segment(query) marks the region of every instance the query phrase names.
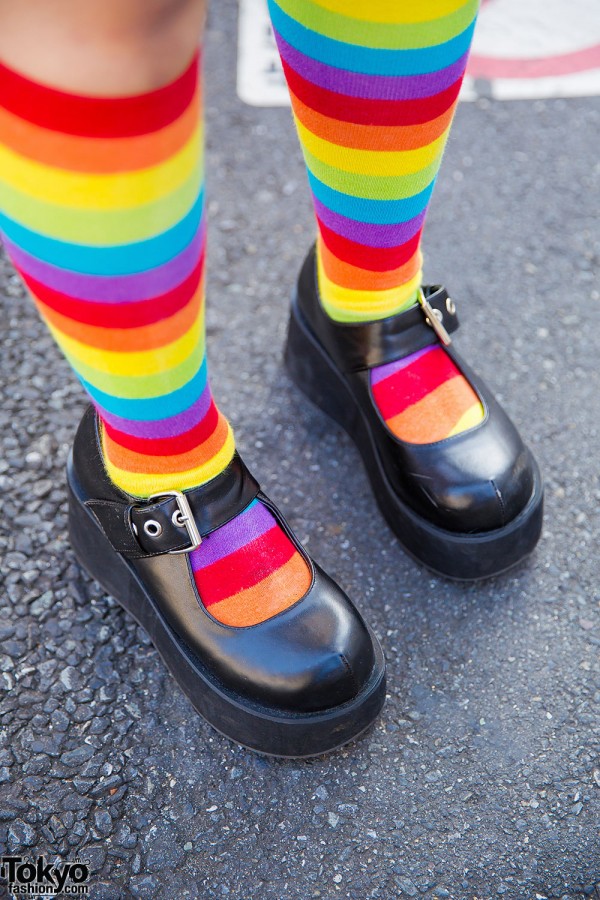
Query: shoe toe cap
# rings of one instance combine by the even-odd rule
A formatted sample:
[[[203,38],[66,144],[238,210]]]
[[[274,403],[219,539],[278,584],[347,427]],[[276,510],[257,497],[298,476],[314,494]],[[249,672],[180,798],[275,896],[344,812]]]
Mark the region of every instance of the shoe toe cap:
[[[418,448],[411,459],[412,480],[416,490],[415,498],[421,512],[436,526],[456,532],[471,533],[484,532],[502,528],[515,519],[528,503],[534,489],[536,465],[531,453],[521,440],[513,425],[497,406],[494,415],[480,427],[453,438],[449,441]]]
[[[315,565],[315,578],[309,594],[291,609],[254,629],[248,637],[254,645],[243,656],[246,662],[246,684],[256,698],[272,706],[298,712],[312,712],[335,707],[357,697],[372,673],[375,659],[373,639],[359,613],[340,588]]]
[[[373,665],[374,656],[372,642],[366,628],[356,623],[351,638],[341,650],[324,651],[320,658],[298,675],[295,686],[292,682],[286,692],[285,703],[291,708],[306,712],[315,711],[336,707],[356,697],[368,679]]]
[[[530,452],[524,446],[518,455],[506,455],[504,459],[496,459],[496,465],[489,465],[489,459],[482,465],[474,465],[470,471],[466,468],[459,470],[452,482],[442,486],[435,505],[445,527],[470,533],[490,531],[504,527],[519,515],[531,497],[534,481],[534,464]]]

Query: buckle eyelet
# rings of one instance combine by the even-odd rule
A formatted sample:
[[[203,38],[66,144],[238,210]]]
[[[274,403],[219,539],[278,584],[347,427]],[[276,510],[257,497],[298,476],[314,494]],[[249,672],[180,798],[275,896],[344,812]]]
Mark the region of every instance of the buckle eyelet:
[[[186,497],[182,492],[174,490],[160,492],[150,496],[147,501],[153,501],[168,497],[173,497],[176,499],[178,508],[172,515],[171,520],[176,527],[185,527],[190,541],[190,546],[179,550],[169,550],[168,552],[173,555],[177,555],[191,552],[199,547],[203,541],[195,522],[189,502]]]

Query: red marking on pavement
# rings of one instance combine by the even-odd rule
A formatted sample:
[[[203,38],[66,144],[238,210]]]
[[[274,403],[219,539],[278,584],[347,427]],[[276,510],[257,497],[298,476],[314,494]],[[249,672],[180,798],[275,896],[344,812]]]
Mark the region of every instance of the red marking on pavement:
[[[474,78],[482,78],[490,80],[501,78],[536,78],[566,75],[593,69],[600,68],[600,44],[596,44],[590,47],[568,53],[534,59],[504,58],[497,58],[474,54],[471,55],[467,69],[467,74]]]

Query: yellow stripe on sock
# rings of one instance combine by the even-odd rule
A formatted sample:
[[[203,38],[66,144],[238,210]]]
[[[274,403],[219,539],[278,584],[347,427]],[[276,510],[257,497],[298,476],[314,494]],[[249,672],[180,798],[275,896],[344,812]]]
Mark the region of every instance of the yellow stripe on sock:
[[[157,201],[171,194],[184,184],[193,174],[202,170],[202,146],[201,133],[199,128],[182,149],[162,164],[135,172],[127,172],[108,175],[92,175],[76,172],[68,172],[26,159],[0,143],[0,206],[2,202],[2,181],[6,181],[12,188],[48,203],[88,210],[106,210],[125,209]]]
[[[329,188],[349,196],[372,200],[398,200],[412,197],[426,189],[435,180],[442,157],[434,160],[431,164],[419,171],[402,175],[389,176],[381,174],[373,175],[357,175],[323,163],[304,148],[305,163],[310,173]]]
[[[103,450],[105,465],[110,479],[126,492],[135,497],[147,497],[154,493],[169,489],[184,490],[206,483],[221,473],[232,460],[235,450],[234,434],[228,425],[227,437],[220,451],[206,463],[193,469],[180,473],[152,474],[134,473],[118,468],[111,463],[104,445]]]
[[[365,47],[397,50],[421,48],[444,42],[467,28],[477,12],[478,0],[463,0],[459,7],[442,18],[418,22],[398,21],[380,22],[357,18],[356,12],[351,13],[352,3],[346,4],[342,14],[329,11],[319,0],[277,0],[277,4],[293,19],[305,27],[329,38],[351,44]],[[399,17],[404,13],[401,2],[396,2]]]
[[[410,280],[397,288],[371,291],[355,290],[338,286],[327,277],[319,253],[317,256],[318,284],[323,307],[329,316],[337,321],[346,322],[377,320],[397,313],[411,306],[415,302],[417,291],[422,281],[422,274],[421,270]]]
[[[366,2],[362,0],[312,0],[315,4],[332,12],[361,20],[388,23],[405,23],[430,21],[456,12],[465,5],[464,0],[370,0]]]
[[[146,351],[123,352],[100,349],[80,342],[59,331],[53,326],[49,325],[55,339],[72,362],[75,369],[79,371],[84,364],[88,370],[112,375],[133,378],[144,376],[158,375],[181,364],[195,350],[200,360],[204,354],[203,311],[188,331],[175,341]]]
[[[184,182],[175,190],[154,201],[126,208],[101,210],[77,208],[48,202],[14,187],[0,178],[0,210],[14,221],[35,232],[63,242],[96,247],[112,247],[143,241],[161,234],[173,227],[188,213],[196,201],[202,182],[202,173],[197,167]]]
[[[328,141],[313,134],[295,117],[296,126],[301,144],[315,157],[324,163],[338,169],[356,174],[386,176],[402,176],[418,172],[431,164],[442,154],[449,131],[449,127],[433,142],[418,149],[393,151],[363,150],[344,147]]]
[[[463,414],[448,435],[448,437],[451,437],[476,426],[484,419],[485,414],[481,403],[475,403]]]

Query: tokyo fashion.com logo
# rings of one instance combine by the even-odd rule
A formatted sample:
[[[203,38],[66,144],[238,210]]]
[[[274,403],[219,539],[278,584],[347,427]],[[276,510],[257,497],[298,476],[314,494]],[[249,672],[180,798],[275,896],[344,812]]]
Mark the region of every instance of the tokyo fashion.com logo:
[[[57,896],[61,895],[82,896],[89,894],[89,867],[78,859],[62,864],[51,864],[42,854],[34,861],[25,859],[21,856],[2,856],[0,866],[0,878],[6,879],[8,891],[14,896]]]

